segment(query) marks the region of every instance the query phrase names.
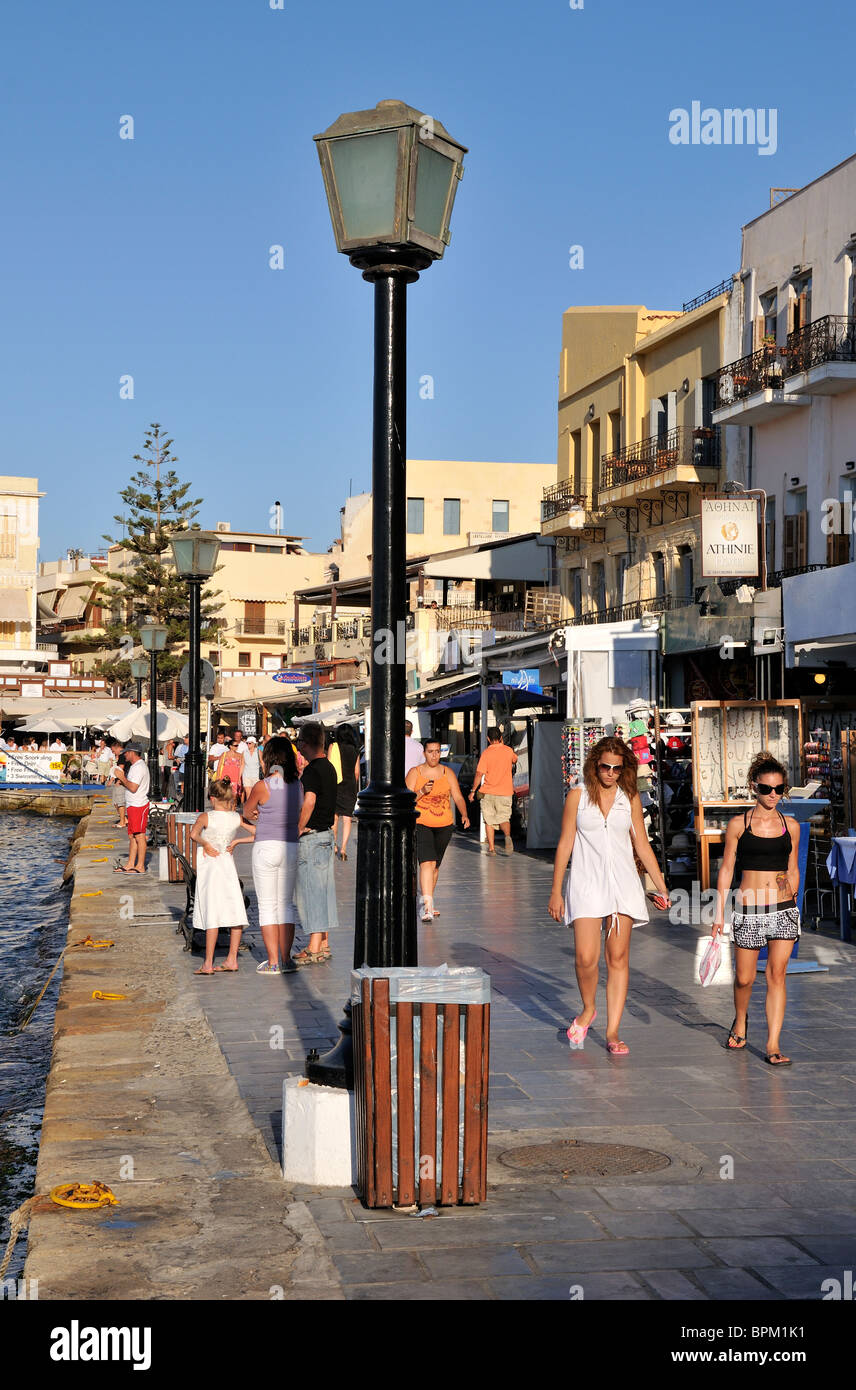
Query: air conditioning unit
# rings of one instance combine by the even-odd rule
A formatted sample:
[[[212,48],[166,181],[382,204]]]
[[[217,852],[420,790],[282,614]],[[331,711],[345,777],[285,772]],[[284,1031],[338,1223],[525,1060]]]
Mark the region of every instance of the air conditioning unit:
[[[227,522],[218,522],[216,526],[217,532],[230,532],[231,528],[231,524]]]

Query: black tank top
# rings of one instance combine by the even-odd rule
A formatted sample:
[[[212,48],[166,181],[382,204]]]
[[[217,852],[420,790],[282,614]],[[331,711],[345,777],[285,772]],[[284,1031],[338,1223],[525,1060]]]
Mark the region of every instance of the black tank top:
[[[751,817],[754,813],[754,807],[751,813],[744,812],[744,830],[738,839],[736,865],[740,871],[772,872],[783,872],[787,870],[791,849],[791,840],[784,817],[780,811],[776,811],[782,822],[783,830],[781,835],[772,837],[756,836],[751,830]]]

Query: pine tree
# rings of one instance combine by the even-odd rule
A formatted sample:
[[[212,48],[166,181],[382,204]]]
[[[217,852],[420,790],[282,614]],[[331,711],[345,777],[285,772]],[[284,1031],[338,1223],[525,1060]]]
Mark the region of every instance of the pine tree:
[[[169,630],[166,649],[158,658],[159,679],[169,679],[177,675],[186,658],[181,651],[173,655],[173,649],[189,641],[189,600],[187,583],[176,576],[171,564],[163,561],[171,558],[169,534],[178,530],[199,528],[195,520],[202,499],[189,497],[191,482],[182,483],[173,467],[179,460],[171,451],[173,440],[166,437],[158,423],[151,424],[146,434],[143,454],[133,455],[140,467],[119,495],[125,510],[113,518],[122,529],[121,540],[105,534],[104,539],[126,552],[126,563],[121,569],[106,572],[112,586],[103,592],[103,605],[112,609],[114,620],[105,625],[106,645],[129,652],[129,637],[140,646],[139,627],[150,619],[166,625]],[[204,590],[202,596],[202,639],[209,640],[215,635],[218,591]],[[128,655],[104,661],[100,669],[108,679],[126,681],[131,679]]]

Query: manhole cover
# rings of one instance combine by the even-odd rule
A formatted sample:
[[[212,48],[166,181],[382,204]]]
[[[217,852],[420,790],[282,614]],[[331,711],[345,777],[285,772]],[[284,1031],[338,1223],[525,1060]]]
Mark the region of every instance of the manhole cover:
[[[553,1172],[569,1177],[584,1176],[605,1177],[630,1175],[657,1171],[670,1165],[671,1160],[668,1155],[656,1151],[620,1144],[596,1143],[573,1140],[562,1140],[508,1150],[499,1157],[504,1166],[520,1171]]]

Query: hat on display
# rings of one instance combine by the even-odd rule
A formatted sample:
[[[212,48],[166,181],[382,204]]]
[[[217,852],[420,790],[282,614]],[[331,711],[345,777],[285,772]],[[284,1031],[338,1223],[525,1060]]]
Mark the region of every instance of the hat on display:
[[[645,721],[636,717],[630,724],[628,732],[630,739],[642,735],[647,735],[647,725]]]
[[[645,746],[635,751],[635,755],[640,763],[647,763],[652,761],[653,756],[647,745],[647,740]]]
[[[647,734],[643,732],[643,733],[634,735],[630,740],[630,746],[635,750],[641,747],[648,747],[648,739]]]
[[[677,711],[673,711],[666,717],[665,724],[669,727],[683,727],[685,722],[681,715]]]
[[[678,737],[670,737],[667,741],[667,748],[672,751],[679,751],[683,749],[683,740]]]
[[[692,848],[692,843],[685,832],[680,832],[673,836],[671,843],[673,848]]]
[[[641,699],[635,699],[629,703],[625,710],[628,716],[643,712],[647,713],[650,709],[648,702]]]

